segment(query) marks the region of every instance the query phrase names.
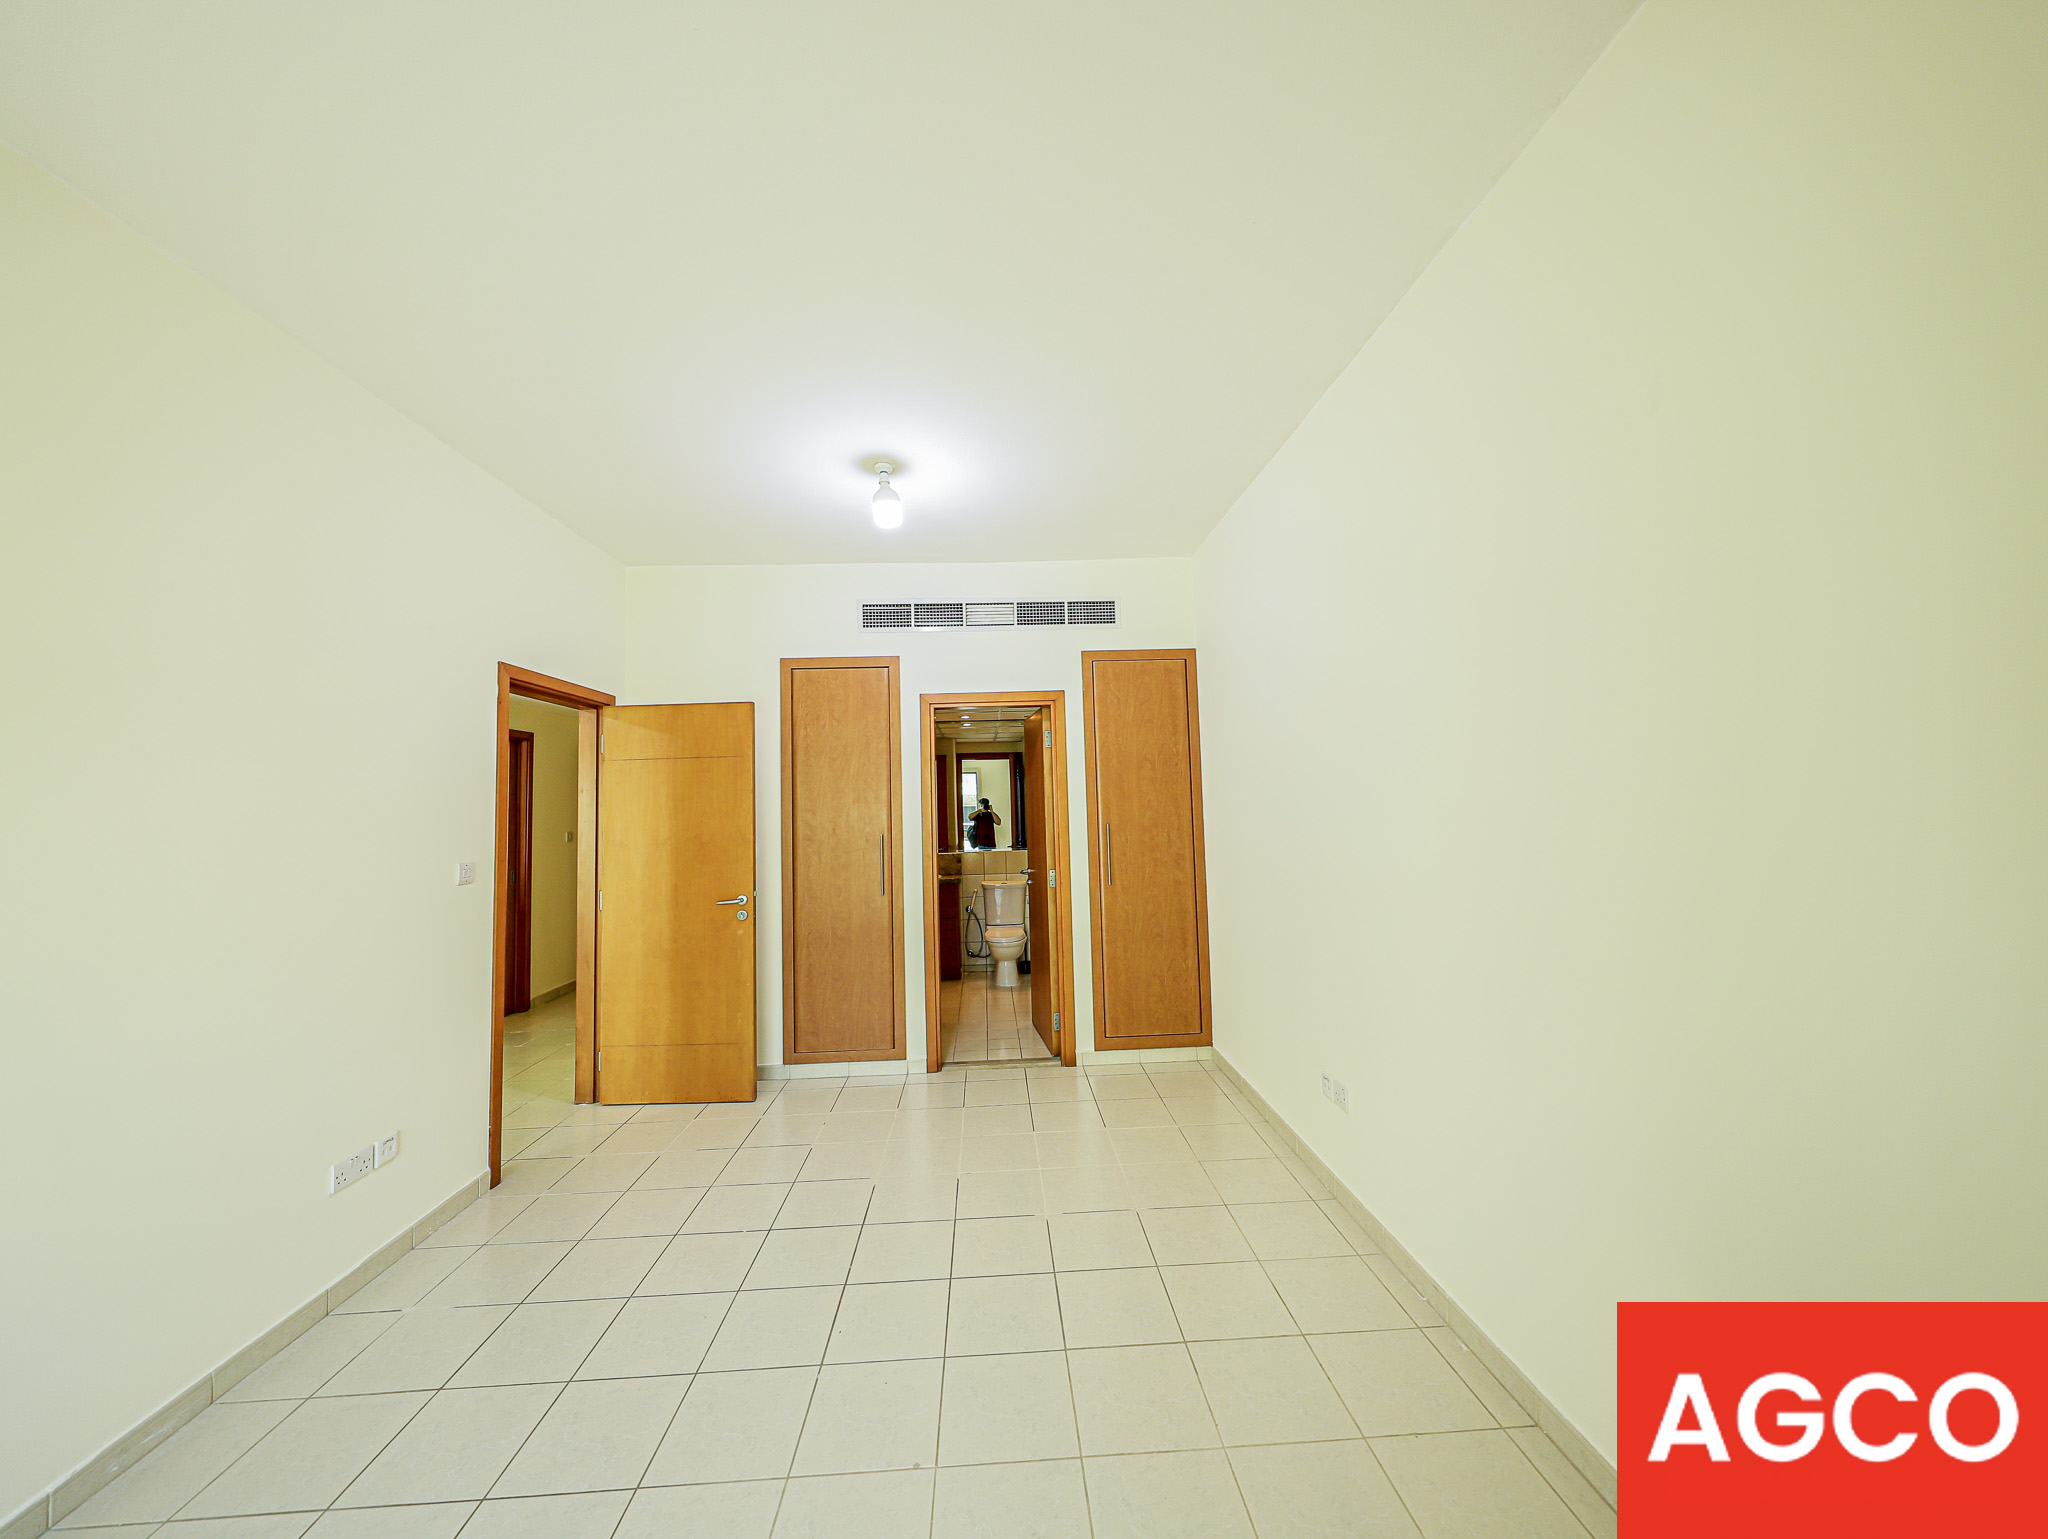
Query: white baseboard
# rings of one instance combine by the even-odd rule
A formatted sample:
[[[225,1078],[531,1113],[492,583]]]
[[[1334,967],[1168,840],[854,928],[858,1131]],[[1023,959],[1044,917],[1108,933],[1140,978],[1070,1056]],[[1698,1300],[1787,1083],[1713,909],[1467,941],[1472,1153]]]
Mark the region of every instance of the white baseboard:
[[[90,1458],[0,1526],[0,1539],[38,1539],[119,1475],[127,1471],[198,1414],[272,1358],[490,1188],[487,1171],[465,1185],[393,1239]]]
[[[572,979],[567,982],[543,992],[530,995],[529,1009],[537,1007],[574,992],[577,987],[577,980]]]
[[[1087,1050],[1076,1050],[1077,1065],[1188,1061],[1207,1061],[1215,1056],[1215,1050],[1207,1045],[1194,1047],[1091,1051]]]
[[[1616,1502],[1617,1474],[1615,1468],[1449,1295],[1403,1245],[1225,1057],[1215,1053],[1213,1062],[1254,1104],[1374,1242],[1402,1276],[1440,1316],[1453,1333],[1494,1376],[1606,1504],[1610,1522]]]

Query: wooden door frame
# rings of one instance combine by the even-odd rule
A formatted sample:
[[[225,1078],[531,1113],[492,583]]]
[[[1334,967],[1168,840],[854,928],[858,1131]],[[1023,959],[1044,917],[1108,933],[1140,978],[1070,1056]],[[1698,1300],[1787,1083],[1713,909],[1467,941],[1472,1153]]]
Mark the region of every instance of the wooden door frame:
[[[920,694],[920,761],[930,763],[936,746],[935,712],[958,706],[1032,706],[1046,711],[1054,743],[1045,751],[1053,827],[1047,831],[1048,846],[1042,869],[1071,872],[1069,833],[1065,709],[1065,690]],[[938,948],[937,811],[930,778],[921,774],[922,794],[924,930],[926,997],[926,1055],[928,1072],[939,1072],[943,1050]],[[1060,1014],[1060,1062],[1069,1067],[1075,1066],[1078,1034],[1074,1009],[1071,881],[1051,888],[1057,987],[1055,1004]]]
[[[1182,660],[1187,668],[1189,751],[1192,802],[1192,827],[1198,947],[1198,983],[1202,1032],[1197,1035],[1123,1038],[1117,1050],[1213,1045],[1203,800],[1196,650],[1188,648],[1082,652],[1088,850],[1090,866],[1092,989],[1097,1047],[1106,1050],[1109,1040],[1102,1031],[1106,1013],[1103,944],[1103,892],[1093,665],[1099,661]]]
[[[576,1100],[589,1101],[593,1095],[596,976],[597,972],[596,875],[599,780],[597,756],[601,709],[617,704],[614,696],[501,661],[497,666],[495,838],[493,866],[493,921],[488,1160],[491,1184],[496,1187],[502,1175],[504,1004],[510,800],[510,703],[513,693],[578,710],[579,714],[577,861],[577,963]]]
[[[902,739],[900,715],[901,656],[781,658],[780,662],[780,777],[783,1064],[907,1060],[906,966],[904,957]],[[893,988],[892,1048],[886,1052],[864,1049],[801,1053],[795,1049],[797,999],[795,987],[796,930],[794,865],[795,841],[792,710],[792,674],[800,669],[883,668],[887,680],[889,840],[894,877],[889,883]]]

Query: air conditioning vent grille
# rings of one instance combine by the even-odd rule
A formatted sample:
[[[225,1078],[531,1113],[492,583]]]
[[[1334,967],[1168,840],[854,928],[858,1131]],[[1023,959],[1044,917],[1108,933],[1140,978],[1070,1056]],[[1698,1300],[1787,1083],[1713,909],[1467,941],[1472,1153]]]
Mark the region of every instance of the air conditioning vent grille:
[[[1112,599],[1035,600],[980,600],[877,601],[860,604],[862,629],[973,630],[1082,625],[1116,625],[1119,620],[1119,601]]]

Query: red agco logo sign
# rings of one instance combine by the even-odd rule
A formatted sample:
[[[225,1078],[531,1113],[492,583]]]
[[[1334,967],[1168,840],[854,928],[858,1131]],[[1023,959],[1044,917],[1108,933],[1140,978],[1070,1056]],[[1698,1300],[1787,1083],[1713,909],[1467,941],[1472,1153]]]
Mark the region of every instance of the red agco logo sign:
[[[1620,1539],[1895,1539],[1983,1539],[2048,1535],[2048,1304],[1624,1304],[1619,1307]]]

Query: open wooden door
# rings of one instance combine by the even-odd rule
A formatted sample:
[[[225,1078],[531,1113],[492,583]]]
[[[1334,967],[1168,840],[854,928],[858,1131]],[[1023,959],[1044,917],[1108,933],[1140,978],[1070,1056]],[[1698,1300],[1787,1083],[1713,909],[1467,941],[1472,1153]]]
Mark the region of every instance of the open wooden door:
[[[1020,819],[1026,827],[1031,863],[1027,870],[1027,896],[1031,974],[1030,1006],[1033,1026],[1055,1058],[1062,1056],[1055,1020],[1059,993],[1059,958],[1051,898],[1052,871],[1053,788],[1045,769],[1051,736],[1048,713],[1041,709],[1024,722],[1022,798],[1013,798],[1013,806],[1021,803],[1026,815]]]
[[[754,711],[752,703],[615,707],[603,711],[598,922],[599,969],[597,1100],[603,1103],[746,1101],[755,1098]]]

